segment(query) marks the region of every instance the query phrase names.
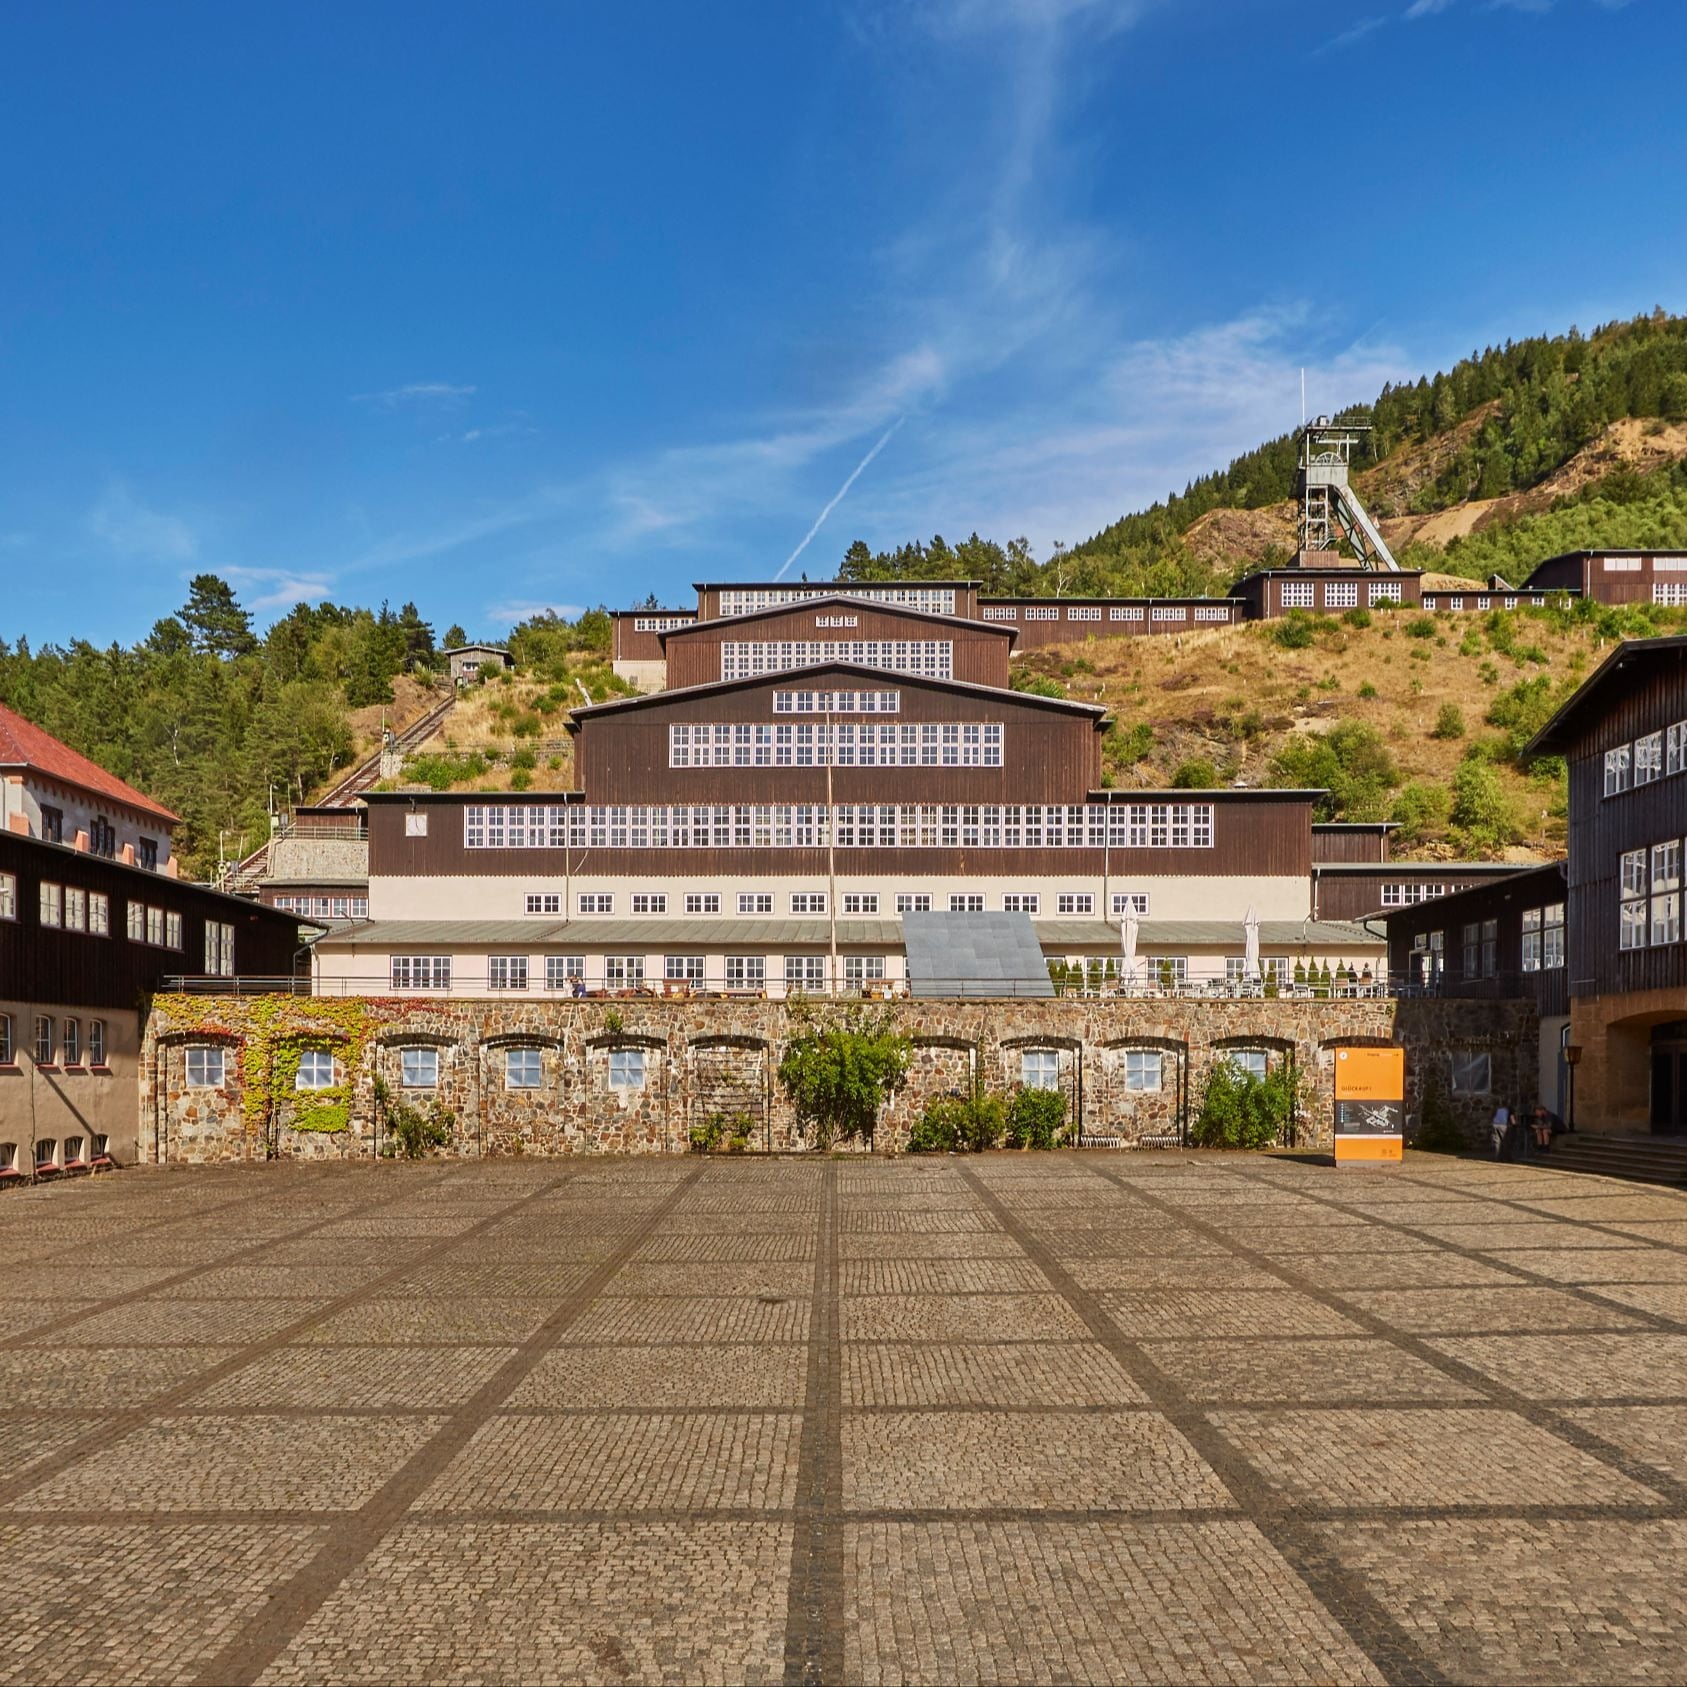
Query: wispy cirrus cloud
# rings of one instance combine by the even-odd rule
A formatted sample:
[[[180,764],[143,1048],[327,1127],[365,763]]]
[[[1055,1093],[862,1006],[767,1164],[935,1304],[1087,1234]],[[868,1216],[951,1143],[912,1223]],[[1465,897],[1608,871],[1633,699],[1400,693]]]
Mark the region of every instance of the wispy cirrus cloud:
[[[248,609],[257,612],[278,609],[290,609],[300,603],[318,603],[331,598],[334,586],[333,576],[324,572],[308,572],[274,568],[227,565],[216,571],[241,593]]]
[[[131,558],[178,563],[192,561],[199,551],[199,538],[193,526],[183,517],[152,508],[141,501],[126,482],[116,479],[107,485],[87,517],[88,530],[118,555]]]
[[[423,381],[380,391],[351,395],[350,401],[379,411],[393,411],[404,407],[451,404],[473,396],[478,389],[472,383],[463,385],[434,381]]]
[[[495,603],[487,606],[484,612],[489,624],[495,627],[512,627],[524,621],[553,614],[562,619],[575,619],[584,611],[584,605],[560,602],[515,600]]]

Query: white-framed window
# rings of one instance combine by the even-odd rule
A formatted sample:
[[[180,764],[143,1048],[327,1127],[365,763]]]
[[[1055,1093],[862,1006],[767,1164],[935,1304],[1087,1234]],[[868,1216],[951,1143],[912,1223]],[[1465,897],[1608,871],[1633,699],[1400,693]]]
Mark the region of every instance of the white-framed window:
[[[896,893],[895,905],[897,914],[930,912],[932,908],[932,896],[928,893]]]
[[[949,897],[949,912],[984,912],[984,896],[980,893],[951,893]]]
[[[1267,1074],[1268,1058],[1266,1051],[1253,1049],[1230,1049],[1223,1051],[1222,1058],[1229,1062],[1235,1069],[1255,1079],[1263,1081]]]
[[[748,893],[740,892],[737,897],[737,914],[742,915],[771,915],[773,911],[773,898],[771,893]]]
[[[1073,622],[1092,622],[1101,620],[1101,608],[1094,606],[1074,606],[1067,609],[1067,620]]]
[[[786,955],[784,959],[784,980],[787,990],[819,991],[824,989],[826,984],[826,957],[821,955]]]
[[[1448,597],[1444,600],[1443,607],[1453,611],[1462,611],[1464,607],[1464,595],[1455,594]]]
[[[699,893],[686,893],[684,900],[684,910],[687,915],[696,916],[712,916],[721,914],[721,898],[719,893],[697,892]]]
[[[542,1050],[537,1047],[522,1046],[505,1048],[505,1088],[511,1090],[539,1089],[543,1086]]]
[[[666,915],[668,899],[665,893],[632,893],[631,900],[631,912],[635,915]]]
[[[1603,570],[1608,573],[1638,573],[1641,569],[1641,561],[1637,558],[1628,558],[1606,557],[1603,561]]]
[[[1524,910],[1521,917],[1521,966],[1523,971],[1528,972],[1561,968],[1565,963],[1565,904],[1557,904]]]
[[[1485,1051],[1468,1051],[1454,1050],[1449,1055],[1451,1091],[1454,1095],[1475,1097],[1486,1096],[1491,1093],[1491,1055]]]
[[[790,912],[794,915],[815,915],[824,914],[827,910],[827,892],[797,892],[790,895]]]
[[[18,917],[18,881],[16,875],[8,872],[0,872],[0,920],[15,921]]]
[[[1017,619],[1017,609],[1012,606],[1000,606],[986,605],[981,608],[981,618],[985,620],[998,621],[1013,621]]]
[[[1168,982],[1176,987],[1188,983],[1188,956],[1162,956],[1146,956],[1141,963],[1150,982]]]
[[[610,1049],[608,1056],[608,1085],[614,1089],[643,1089],[646,1084],[646,1050],[641,1047],[618,1047]]]
[[[529,972],[528,956],[524,955],[493,955],[488,958],[488,985],[491,990],[499,991],[524,990],[528,988]]]
[[[1020,1081],[1023,1088],[1052,1090],[1059,1088],[1059,1052],[1051,1049],[1027,1049],[1021,1051],[1020,1064]]]
[[[299,1091],[318,1091],[336,1087],[335,1059],[327,1050],[301,1050],[295,1076],[295,1089]]]
[[[844,980],[847,987],[860,988],[871,982],[883,981],[886,975],[885,958],[879,955],[846,955],[844,959]]]
[[[577,895],[577,912],[581,915],[608,915],[614,912],[614,894],[607,892],[584,892]]]
[[[823,596],[841,595],[923,611],[931,614],[954,615],[955,595],[952,587],[887,585],[865,585],[851,582],[841,592],[837,584],[785,586],[729,589],[721,591],[718,614],[723,618],[751,613],[763,609]]]
[[[1653,782],[1663,776],[1664,758],[1663,732],[1659,731],[1638,738],[1633,745],[1632,772],[1632,782],[1636,787]]]
[[[605,981],[610,988],[630,988],[642,985],[645,975],[645,958],[642,954],[632,955],[611,955],[605,957]]]
[[[110,936],[110,900],[108,894],[97,892],[89,892],[89,930],[93,935]]]
[[[36,1015],[34,1022],[34,1061],[39,1066],[52,1066],[55,1062],[56,1038],[55,1023],[51,1015]]]
[[[76,886],[67,886],[64,895],[64,925],[67,930],[84,931],[87,924],[86,891]]]
[[[1620,912],[1619,945],[1622,951],[1646,947],[1649,930],[1649,890],[1648,851],[1643,849],[1624,853],[1620,859]]]
[[[845,916],[876,916],[880,909],[879,893],[845,892],[842,896],[842,911]]]
[[[761,989],[765,987],[765,957],[757,955],[727,955],[724,962],[725,985],[730,989]]]
[[[1324,583],[1324,606],[1329,609],[1344,609],[1358,606],[1358,583],[1354,581],[1329,581]]]
[[[930,678],[951,679],[953,671],[953,644],[951,640],[877,640],[843,639],[819,641],[730,641],[721,644],[721,680],[738,679],[837,662]]]
[[[1315,584],[1310,581],[1283,581],[1280,587],[1280,601],[1283,608],[1310,608],[1314,606],[1315,598]]]
[[[1187,612],[1185,606],[1175,605],[1154,605],[1151,611],[1151,620],[1155,622],[1180,622],[1187,619]]]
[[[1003,912],[1038,915],[1040,907],[1040,893],[1010,893],[1003,895]]]
[[[102,1019],[94,1019],[89,1022],[88,1035],[88,1052],[90,1066],[94,1068],[105,1068],[107,1056],[106,1041],[106,1025]],[[9,1021],[5,1031],[5,1045],[10,1047]]]
[[[1059,619],[1059,609],[1054,607],[1040,606],[1027,606],[1024,610],[1024,619],[1028,621],[1054,621]]]
[[[74,1017],[66,1017],[63,1022],[60,1043],[62,1065],[69,1067],[79,1066],[81,1062],[81,1041],[79,1020]]]
[[[901,694],[899,690],[841,691],[802,689],[789,691],[776,691],[773,695],[773,713],[778,714],[893,714],[899,712]]]
[[[206,920],[204,927],[204,958],[206,975],[216,977],[233,977],[235,972],[235,926],[231,923]]]
[[[13,1022],[10,1014],[0,1014],[0,1066],[10,1066],[15,1064],[15,1052]]]
[[[1140,605],[1125,605],[1110,607],[1109,620],[1115,622],[1142,622],[1145,618],[1145,607]]]
[[[1114,916],[1121,916],[1130,912],[1136,913],[1139,918],[1146,918],[1149,913],[1150,900],[1149,893],[1125,892],[1112,893],[1111,902],[1111,911]]]
[[[1095,910],[1095,898],[1093,893],[1057,893],[1057,913],[1064,916],[1068,915],[1075,916],[1093,915]]]
[[[700,955],[677,955],[672,954],[664,956],[664,977],[666,981],[700,986],[704,980],[704,957]]]
[[[1653,581],[1653,602],[1659,606],[1677,607],[1687,606],[1687,584],[1679,581],[1668,582]]]
[[[1657,946],[1679,942],[1681,927],[1680,913],[1682,861],[1682,845],[1678,838],[1653,846],[1651,853],[1650,880],[1651,902],[1651,944]]]
[[[1384,603],[1400,604],[1403,600],[1403,588],[1398,582],[1372,582],[1368,588],[1368,601],[1371,606],[1378,606]]]
[[[63,886],[44,880],[39,883],[39,924],[44,927],[61,927],[63,923]]]
[[[1666,733],[1666,755],[1665,770],[1666,776],[1680,774],[1687,766],[1687,722],[1681,722],[1669,726]]]
[[[562,911],[560,894],[530,892],[525,895],[525,914],[530,915],[560,915]]]
[[[1194,610],[1194,618],[1198,621],[1227,623],[1230,619],[1230,609],[1228,605],[1197,605]]]
[[[183,946],[183,918],[181,914],[173,911],[166,911],[165,920],[165,946],[172,949],[181,950]]]
[[[584,955],[563,955],[553,954],[545,956],[545,978],[547,990],[571,990],[577,980],[584,980],[585,960]]]
[[[191,1045],[185,1049],[185,1081],[188,1088],[223,1088],[226,1076],[226,1050],[221,1046]]]
[[[1163,1086],[1163,1054],[1160,1050],[1126,1049],[1123,1055],[1123,1070],[1124,1086],[1127,1091],[1149,1093],[1159,1092]]]
[[[408,1089],[436,1089],[438,1085],[440,1058],[438,1047],[413,1045],[400,1048],[401,1086]]]
[[[640,616],[634,618],[634,631],[658,633],[692,625],[695,619],[694,615],[684,614]]]
[[[443,955],[394,955],[390,961],[391,987],[397,990],[449,990],[452,980],[452,957]]]
[[[1604,795],[1608,797],[1625,792],[1630,788],[1631,745],[1623,744],[1607,751],[1604,758]]]

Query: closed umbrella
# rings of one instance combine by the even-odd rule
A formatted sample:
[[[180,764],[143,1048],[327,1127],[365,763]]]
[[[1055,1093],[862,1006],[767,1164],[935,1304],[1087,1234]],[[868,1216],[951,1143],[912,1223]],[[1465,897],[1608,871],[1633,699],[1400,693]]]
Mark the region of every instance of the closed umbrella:
[[[1136,979],[1137,946],[1139,933],[1139,920],[1134,908],[1128,907],[1121,921],[1121,983],[1126,986],[1134,986]]]
[[[1250,903],[1244,919],[1244,978],[1249,981],[1258,980],[1261,974],[1260,957],[1260,922],[1255,907]]]

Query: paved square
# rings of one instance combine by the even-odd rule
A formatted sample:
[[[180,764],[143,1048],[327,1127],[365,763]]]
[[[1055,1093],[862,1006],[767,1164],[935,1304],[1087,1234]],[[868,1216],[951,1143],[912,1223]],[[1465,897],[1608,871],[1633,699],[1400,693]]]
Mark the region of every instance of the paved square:
[[[1670,1682],[1687,1678],[1687,1195],[1543,1171],[1413,1156],[1401,1170],[1349,1173],[1285,1158],[1089,1153],[911,1161],[586,1160],[132,1172],[0,1197],[0,1435],[0,1682],[1203,1682]]]

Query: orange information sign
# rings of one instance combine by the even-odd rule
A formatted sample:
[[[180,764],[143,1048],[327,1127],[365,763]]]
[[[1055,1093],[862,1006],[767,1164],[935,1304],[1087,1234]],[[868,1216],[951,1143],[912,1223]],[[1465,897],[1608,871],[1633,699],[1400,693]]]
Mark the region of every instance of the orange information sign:
[[[1403,1158],[1404,1050],[1392,1047],[1354,1047],[1335,1050],[1335,1156],[1337,1164],[1400,1162]]]

